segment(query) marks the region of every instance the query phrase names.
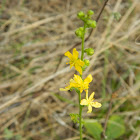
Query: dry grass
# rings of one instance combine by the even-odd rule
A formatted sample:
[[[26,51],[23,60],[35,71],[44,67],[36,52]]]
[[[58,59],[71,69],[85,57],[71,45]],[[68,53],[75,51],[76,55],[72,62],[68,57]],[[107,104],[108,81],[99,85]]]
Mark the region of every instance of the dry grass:
[[[0,13],[0,83],[0,138],[1,140],[5,139],[4,130],[7,128],[12,131],[13,131],[14,135],[20,134],[23,140],[63,140],[74,140],[78,139],[78,126],[73,124],[70,119],[69,114],[78,112],[77,101],[77,96],[74,92],[68,93],[63,93],[59,91],[59,87],[64,87],[74,73],[74,69],[70,70],[68,66],[65,65],[66,59],[64,56],[56,72],[55,71],[60,60],[60,56],[75,44],[78,40],[74,34],[74,30],[82,23],[76,18],[76,13],[81,10],[93,9],[95,13],[94,19],[97,16],[103,3],[98,0],[94,1],[90,0],[85,1],[81,0],[77,2],[73,0],[53,0],[49,1],[37,0],[12,0],[2,0],[0,6],[1,6]],[[86,47],[93,47],[95,50],[95,54],[90,58],[91,64],[84,73],[85,78],[90,72],[94,78],[90,88],[96,92],[96,96],[104,106],[100,109],[96,110],[91,114],[86,114],[86,107],[84,110],[83,116],[86,118],[97,118],[100,122],[104,123],[105,117],[108,111],[108,107],[111,94],[117,91],[118,97],[113,100],[113,106],[110,115],[117,114],[123,116],[128,131],[126,133],[122,138],[124,140],[139,140],[140,136],[140,128],[138,127],[140,118],[140,45],[139,38],[140,40],[140,18],[139,11],[140,3],[136,0],[131,0],[127,1],[123,0],[113,1],[110,0],[103,13],[96,29],[90,38],[86,43]],[[112,16],[112,12],[120,12],[122,16],[120,20],[116,21]],[[88,139],[92,139],[86,134],[84,135]],[[76,46],[79,51],[81,46]]]

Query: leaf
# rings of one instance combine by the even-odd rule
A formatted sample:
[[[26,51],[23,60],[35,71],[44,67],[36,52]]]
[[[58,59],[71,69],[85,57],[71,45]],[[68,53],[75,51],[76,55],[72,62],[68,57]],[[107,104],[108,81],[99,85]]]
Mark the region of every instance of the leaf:
[[[13,132],[11,131],[7,128],[4,130],[5,137],[6,139],[10,139],[13,138]]]
[[[125,128],[123,119],[119,116],[115,115],[111,117],[108,122],[107,127],[106,133],[107,137],[108,140],[113,140],[117,138],[118,138],[125,133]]]
[[[16,140],[22,140],[22,136],[20,135],[16,135],[15,139],[16,137]]]
[[[93,136],[96,140],[100,140],[101,138],[101,134],[103,130],[103,129],[100,123],[99,124],[96,120],[90,119],[88,120],[84,120],[84,125],[87,130],[88,133]]]

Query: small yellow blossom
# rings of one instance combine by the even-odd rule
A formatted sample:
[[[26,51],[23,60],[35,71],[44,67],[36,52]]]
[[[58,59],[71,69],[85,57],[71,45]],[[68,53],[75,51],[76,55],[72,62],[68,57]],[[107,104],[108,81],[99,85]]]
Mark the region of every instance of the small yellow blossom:
[[[80,91],[81,94],[83,91],[83,90],[87,90],[89,88],[89,84],[92,80],[92,77],[90,73],[84,81],[80,76],[75,74],[73,79],[70,80],[70,84],[68,86],[64,88],[60,88],[61,91],[65,91],[70,90],[70,88],[74,87],[72,88],[78,88]]]
[[[79,53],[78,52],[75,47],[73,50],[73,56],[68,50],[65,54],[65,57],[66,55],[69,59],[69,63],[65,63],[68,64],[70,64],[70,68],[74,66],[77,71],[82,75],[82,67],[83,67],[85,63],[81,60],[78,58]]]
[[[80,104],[83,105],[87,105],[88,107],[88,112],[86,113],[91,113],[92,111],[92,107],[99,108],[101,107],[101,104],[98,102],[93,102],[94,98],[93,98],[95,93],[93,92],[89,97],[88,99],[88,89],[86,92],[86,99],[82,99]]]

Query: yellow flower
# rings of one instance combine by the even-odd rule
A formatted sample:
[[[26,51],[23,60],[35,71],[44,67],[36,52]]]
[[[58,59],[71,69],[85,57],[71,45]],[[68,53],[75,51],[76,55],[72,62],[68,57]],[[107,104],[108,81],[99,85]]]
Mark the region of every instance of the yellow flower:
[[[88,107],[88,112],[86,113],[91,113],[92,111],[92,107],[99,108],[101,107],[101,104],[98,102],[93,102],[94,98],[93,98],[95,93],[93,92],[88,99],[88,89],[86,92],[86,99],[82,99],[80,104],[83,105],[87,105]]]
[[[70,84],[68,86],[64,88],[60,88],[61,91],[65,91],[70,90],[70,88],[74,87],[72,88],[78,88],[80,91],[81,94],[83,91],[83,90],[87,90],[89,88],[89,84],[92,80],[92,77],[90,73],[84,81],[80,76],[75,74],[73,79],[70,80]]]
[[[66,55],[69,59],[70,68],[74,66],[77,71],[82,75],[82,67],[83,67],[85,63],[81,60],[78,58],[79,53],[78,52],[75,47],[73,50],[73,55],[68,51],[65,53],[65,57]],[[68,64],[67,62],[66,64]]]

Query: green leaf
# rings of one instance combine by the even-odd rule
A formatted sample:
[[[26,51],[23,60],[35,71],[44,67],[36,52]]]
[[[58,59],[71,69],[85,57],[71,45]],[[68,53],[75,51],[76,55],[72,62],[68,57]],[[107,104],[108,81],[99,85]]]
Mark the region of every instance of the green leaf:
[[[125,128],[123,119],[119,116],[115,115],[111,117],[108,122],[107,127],[106,133],[107,137],[108,140],[113,140],[117,138],[118,138],[125,133]]]
[[[87,119],[89,120],[84,120],[84,125],[87,130],[87,132],[91,135],[97,140],[101,140],[101,134],[103,130],[103,129],[100,123],[95,120],[91,119]]]
[[[22,136],[21,135],[17,135],[15,136],[16,140],[22,140]]]
[[[13,132],[11,131],[7,128],[4,130],[5,138],[9,140],[9,139],[13,138]]]

